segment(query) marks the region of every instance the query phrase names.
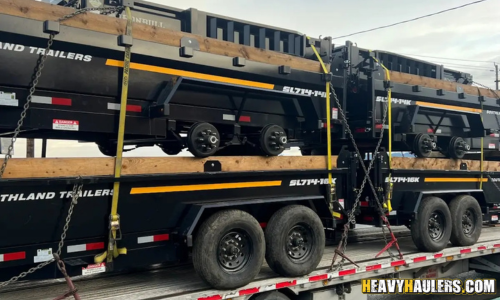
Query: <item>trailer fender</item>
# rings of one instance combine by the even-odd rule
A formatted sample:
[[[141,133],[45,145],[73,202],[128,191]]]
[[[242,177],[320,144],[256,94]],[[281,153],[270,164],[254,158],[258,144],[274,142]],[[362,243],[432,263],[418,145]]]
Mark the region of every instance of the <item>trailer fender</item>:
[[[195,203],[191,204],[181,223],[178,233],[185,241],[188,247],[192,247],[193,243],[193,236],[194,232],[201,220],[218,209],[227,208],[232,208],[253,206],[261,204],[279,203],[280,202],[290,204],[297,203],[301,203],[306,205],[312,209],[323,219],[330,219],[334,220],[329,211],[328,206],[323,196],[303,196],[301,197],[284,197],[260,199],[251,199],[228,201],[205,203]]]
[[[458,190],[441,190],[419,191],[410,191],[404,192],[401,200],[402,208],[398,211],[398,215],[412,215],[416,214],[422,199],[426,197],[431,195],[435,195],[442,198],[446,201],[448,199],[443,195],[450,195],[469,194],[477,199],[480,205],[483,206],[484,204],[484,197],[483,190],[479,189],[465,189],[461,190],[457,189]]]

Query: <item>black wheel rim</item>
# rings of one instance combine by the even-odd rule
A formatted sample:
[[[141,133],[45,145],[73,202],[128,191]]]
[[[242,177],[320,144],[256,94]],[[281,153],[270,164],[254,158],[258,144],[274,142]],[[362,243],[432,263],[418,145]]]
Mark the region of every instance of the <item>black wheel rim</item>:
[[[287,240],[286,247],[287,255],[293,260],[302,260],[306,258],[310,253],[313,247],[313,237],[311,229],[307,226],[302,224],[298,224],[291,228],[287,235]]]
[[[241,270],[247,263],[250,258],[251,254],[252,243],[250,238],[244,231],[240,230],[233,230],[222,237],[219,243],[218,252],[218,261],[220,266],[225,270],[229,272],[235,272]]]
[[[414,152],[417,156],[422,157],[429,157],[432,152],[432,140],[429,135],[425,134],[421,134],[415,138],[414,145]]]
[[[287,136],[283,128],[279,126],[275,125],[268,125],[262,130],[261,135],[261,147],[264,152],[268,155],[276,156],[280,154],[284,151],[285,147],[288,142]]]
[[[451,139],[449,147],[450,149],[450,156],[453,158],[462,158],[465,154],[467,150],[467,145],[463,139],[459,137],[455,137]]]
[[[428,233],[430,237],[433,241],[437,241],[441,239],[443,237],[444,233],[444,229],[446,225],[444,216],[441,212],[437,211],[436,211],[431,214],[431,215],[428,222]]]
[[[472,210],[468,209],[463,213],[462,218],[462,228],[464,235],[469,236],[473,234],[475,227],[475,220],[476,222],[475,216]]]
[[[189,149],[195,156],[204,157],[209,156],[215,153],[219,147],[220,139],[219,134],[216,128],[210,124],[206,123],[194,124],[188,135],[188,144],[190,145]]]

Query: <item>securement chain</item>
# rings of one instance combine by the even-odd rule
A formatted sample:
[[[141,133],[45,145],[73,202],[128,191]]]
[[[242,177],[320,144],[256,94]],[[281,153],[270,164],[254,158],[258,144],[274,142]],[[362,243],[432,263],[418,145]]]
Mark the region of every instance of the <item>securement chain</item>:
[[[63,247],[64,243],[71,220],[74,208],[77,203],[79,196],[82,192],[83,184],[74,184],[73,189],[72,199],[68,213],[59,244],[58,245],[58,249],[54,256],[51,260],[41,263],[27,271],[21,273],[20,275],[12,277],[10,280],[0,283],[0,288],[4,287],[17,281],[37,271],[57,260],[58,262],[58,266],[65,277],[68,276],[64,267],[64,263],[59,258],[62,252]]]
[[[39,56],[37,63],[34,69],[34,73],[32,76],[32,80],[30,84],[29,94],[25,103],[22,111],[12,138],[0,170],[0,179],[2,178],[7,166],[8,162],[12,157],[12,153],[14,145],[17,139],[20,132],[29,108],[32,98],[40,79],[42,70],[44,68],[46,59],[47,59],[50,48],[52,47],[55,35],[54,33],[50,34],[44,54]],[[97,11],[97,10],[111,13],[120,11],[124,7],[107,7],[103,8],[87,8],[76,11],[57,20],[58,23],[71,18],[88,11]]]
[[[68,7],[77,8],[77,10],[80,6],[79,0],[69,0],[69,2],[68,0],[64,6],[64,7]]]
[[[332,95],[336,103],[349,136],[361,165],[366,172],[352,208],[348,215],[348,221],[344,226],[344,230],[340,242],[343,248],[341,253],[345,253],[347,245],[347,240],[349,228],[349,224],[355,224],[355,212],[359,204],[359,201],[367,181],[370,185],[375,198],[381,209],[382,208],[372,181],[369,177],[369,172],[373,167],[377,154],[373,156],[367,169],[365,165],[358,148],[344,112],[334,89],[333,84],[330,83],[330,87]],[[334,262],[333,260],[329,270],[335,271],[342,268],[346,258],[343,256],[341,260],[334,269]],[[378,151],[383,139],[384,128],[382,129],[380,137],[374,152],[376,154]],[[388,104],[386,100],[384,107],[384,112],[382,124],[385,124],[388,110]],[[386,244],[388,243],[387,239],[385,235],[385,229],[381,226]],[[389,251],[391,258],[393,254]]]
[[[482,84],[475,81],[472,81],[472,83],[474,83],[482,87],[491,91],[496,96],[498,100],[500,100],[500,96],[497,92],[499,91],[494,90],[491,88],[487,86]]]
[[[15,130],[0,170],[0,179],[2,178],[7,166],[8,162],[12,157],[13,147],[21,130],[25,118],[40,78],[50,49],[53,45],[55,34],[51,32],[48,39],[47,46],[43,54],[39,56],[34,71],[30,85],[29,93],[25,103]],[[68,277],[64,264],[60,258],[73,212],[79,196],[80,195],[84,184],[74,184],[72,199],[66,220],[58,247],[58,249],[51,260],[41,263],[27,271],[23,272],[19,275],[13,277],[8,281],[0,283],[0,288],[6,286],[39,270],[55,261],[58,263],[58,267],[66,278]],[[70,14],[64,16],[57,20],[57,22],[61,22],[86,12],[89,11],[101,11],[105,13],[110,13],[119,12],[124,8],[120,6],[118,7],[92,8],[86,8],[78,10]],[[75,293],[73,291],[69,293]]]

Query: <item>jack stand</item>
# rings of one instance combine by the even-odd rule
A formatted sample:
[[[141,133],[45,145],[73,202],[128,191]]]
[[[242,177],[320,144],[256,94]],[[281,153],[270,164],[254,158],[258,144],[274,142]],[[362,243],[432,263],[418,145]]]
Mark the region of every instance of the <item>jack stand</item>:
[[[57,266],[63,275],[70,290],[63,295],[53,299],[54,300],[60,300],[65,299],[68,297],[73,296],[75,300],[81,300],[77,292],[77,290],[72,282],[71,278],[68,275],[66,271],[64,263],[57,254],[53,254],[57,264]]]
[[[387,243],[387,245],[375,256],[376,258],[389,249],[394,243],[398,251],[400,259],[403,259],[403,255],[402,254],[397,240],[395,236],[390,227],[390,225],[386,217],[385,216],[381,216],[381,217],[383,221],[387,226],[389,230],[391,237],[391,241]]]

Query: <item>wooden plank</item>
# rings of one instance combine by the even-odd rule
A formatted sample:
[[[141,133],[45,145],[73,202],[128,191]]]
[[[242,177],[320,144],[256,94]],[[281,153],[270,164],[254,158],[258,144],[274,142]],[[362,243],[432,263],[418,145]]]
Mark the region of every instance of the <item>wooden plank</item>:
[[[198,40],[200,47],[200,51],[204,52],[232,57],[243,57],[251,61],[260,62],[279,66],[284,65],[290,66],[293,69],[315,72],[323,72],[320,63],[306,59],[272,51],[265,50],[210,38],[202,37],[197,35],[136,23],[134,21],[132,31],[134,39],[149,41],[159,43],[176,47],[180,47],[180,42],[183,37],[188,37]],[[22,17],[41,21],[50,20],[56,20],[73,12],[73,9],[30,0],[0,0],[0,14]],[[67,26],[116,35],[124,34],[126,24],[126,20],[92,13],[86,13],[74,17],[61,23]]]
[[[245,157],[214,157],[202,159],[190,157],[137,157],[123,158],[123,166],[122,175],[168,174],[183,173],[195,173],[204,172],[204,163],[210,160],[218,160],[221,164],[223,172],[256,171],[300,170],[327,169],[326,156],[286,156],[270,157],[248,156]],[[3,179],[51,178],[58,177],[99,176],[112,176],[114,169],[114,158],[21,158],[9,160]],[[337,157],[332,157],[333,169],[336,165]]]
[[[411,85],[418,85],[435,89],[442,89],[446,91],[457,92],[457,87],[461,87],[465,94],[477,96],[483,96],[496,99],[500,99],[500,91],[491,90],[468,85],[460,84],[459,83],[442,80],[410,74],[390,71],[391,81]]]
[[[314,72],[323,72],[319,62],[272,51],[260,49],[196,35],[142,24],[134,23],[132,32],[135,39],[149,41],[176,47],[180,47],[180,40],[184,37],[189,37],[198,40],[200,47],[200,51],[220,55],[232,57],[245,57],[247,60],[280,66],[285,64],[293,69]],[[3,14],[42,21],[49,20],[55,20],[74,11],[73,9],[30,0],[0,0],[0,15]],[[488,89],[474,87],[446,81],[409,74],[391,71],[391,81],[411,85],[419,85],[424,87],[455,92],[458,85],[462,88],[466,94],[475,95],[481,95],[492,98],[499,98],[500,91],[493,92]],[[84,13],[61,23],[67,26],[115,35],[124,34],[126,20],[89,13]]]
[[[460,164],[464,162],[467,166],[467,170],[480,171],[480,161],[476,160],[456,160],[448,159],[426,158],[410,158],[396,157],[392,158],[392,162],[391,167],[394,169],[404,169],[427,170],[460,170]],[[494,161],[483,161],[483,171],[488,172],[500,172],[500,162]]]

